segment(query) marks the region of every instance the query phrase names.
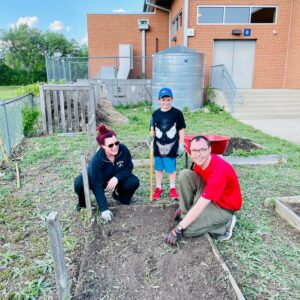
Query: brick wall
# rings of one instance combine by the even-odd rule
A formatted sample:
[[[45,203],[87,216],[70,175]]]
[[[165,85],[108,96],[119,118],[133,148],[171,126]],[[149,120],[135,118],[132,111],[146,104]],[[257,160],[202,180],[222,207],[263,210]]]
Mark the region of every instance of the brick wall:
[[[169,18],[168,13],[160,10],[156,10],[156,13],[142,14],[89,14],[87,18],[88,32],[88,49],[89,57],[110,56],[119,56],[119,44],[131,44],[133,47],[133,56],[142,56],[142,34],[138,27],[138,19],[149,19],[149,29],[146,33],[146,56],[150,56],[158,50],[159,51],[168,48]],[[90,76],[93,77],[99,70],[101,66],[107,66],[114,65],[115,60],[109,59],[99,59],[90,60]],[[136,59],[136,74],[131,76],[133,78],[137,78],[141,64],[141,60]],[[146,68],[147,78],[151,77],[151,73],[152,73],[150,60],[147,61]]]
[[[300,35],[299,31],[300,27],[300,0],[296,0],[292,2],[292,7],[291,28],[289,38],[289,43],[287,61],[285,88],[300,88],[300,53],[299,55],[300,49]]]
[[[214,39],[227,39],[242,40],[247,39],[256,40],[255,60],[254,69],[253,88],[283,88],[287,50],[290,13],[290,2],[293,0],[273,0],[255,1],[251,0],[227,1],[208,1],[190,0],[189,13],[189,23],[188,28],[195,28],[195,37],[188,37],[188,46],[200,52],[205,54],[205,84],[208,84],[211,63],[212,65]],[[235,5],[278,5],[278,9],[277,24],[261,25],[197,25],[197,5]],[[231,34],[233,29],[239,29],[243,30],[245,28],[252,28],[252,33],[251,37],[236,37]]]
[[[176,36],[176,42],[174,41],[172,41],[171,46],[182,45],[183,45],[184,41],[184,0],[174,0],[171,7],[171,22],[173,22],[177,15],[182,11],[182,26],[177,32],[174,36],[172,33],[172,37]]]

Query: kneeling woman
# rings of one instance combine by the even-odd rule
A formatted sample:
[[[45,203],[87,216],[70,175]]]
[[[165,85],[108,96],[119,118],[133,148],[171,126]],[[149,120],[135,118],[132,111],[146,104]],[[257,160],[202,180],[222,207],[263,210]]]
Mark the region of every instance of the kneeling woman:
[[[131,155],[127,147],[119,142],[114,131],[110,130],[103,124],[96,127],[99,132],[96,138],[100,148],[94,155],[88,167],[88,175],[90,187],[94,194],[102,216],[107,221],[111,221],[113,217],[112,213],[108,208],[107,200],[105,196],[105,191],[111,191],[114,199],[118,200],[122,204],[129,205],[132,197],[134,193],[139,186],[139,180],[136,176],[132,174],[133,166]],[[81,208],[86,206],[84,194],[83,181],[82,174],[75,179],[75,191],[78,196],[77,210],[80,211]]]

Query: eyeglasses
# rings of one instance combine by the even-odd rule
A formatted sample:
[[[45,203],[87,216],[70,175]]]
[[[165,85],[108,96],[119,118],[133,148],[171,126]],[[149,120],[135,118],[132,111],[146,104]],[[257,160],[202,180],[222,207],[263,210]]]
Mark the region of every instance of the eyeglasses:
[[[209,149],[207,148],[201,148],[199,149],[193,149],[189,150],[192,151],[190,152],[195,154],[198,153],[203,153],[207,151]]]
[[[119,141],[115,141],[117,142],[111,144],[105,145],[109,148],[113,148],[113,146],[119,146],[120,142]]]

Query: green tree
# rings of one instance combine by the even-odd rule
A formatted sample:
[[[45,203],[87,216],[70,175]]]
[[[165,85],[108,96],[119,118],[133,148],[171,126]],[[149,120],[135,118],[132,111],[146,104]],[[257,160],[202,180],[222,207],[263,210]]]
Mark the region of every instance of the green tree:
[[[87,46],[80,46],[76,40],[68,40],[63,34],[51,32],[43,33],[37,29],[25,25],[21,25],[6,31],[2,31],[0,34],[0,39],[2,46],[0,44],[0,49],[2,60],[2,70],[6,70],[7,74],[2,76],[7,83],[7,77],[11,77],[12,85],[16,79],[16,84],[20,84],[20,82],[24,84],[31,83],[38,81],[45,81],[46,77],[45,55],[52,56],[58,49],[63,56],[78,56],[80,57],[87,56]],[[13,70],[13,76],[11,76],[11,70]],[[0,85],[5,83],[0,81]],[[8,68],[3,65],[4,63]]]

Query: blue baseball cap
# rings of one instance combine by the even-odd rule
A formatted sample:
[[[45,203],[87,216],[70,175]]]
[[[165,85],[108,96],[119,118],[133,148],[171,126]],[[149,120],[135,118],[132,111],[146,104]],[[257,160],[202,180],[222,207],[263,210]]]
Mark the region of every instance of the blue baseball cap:
[[[162,88],[159,92],[159,99],[160,99],[164,97],[172,97],[173,99],[173,95],[171,89],[167,88]]]

